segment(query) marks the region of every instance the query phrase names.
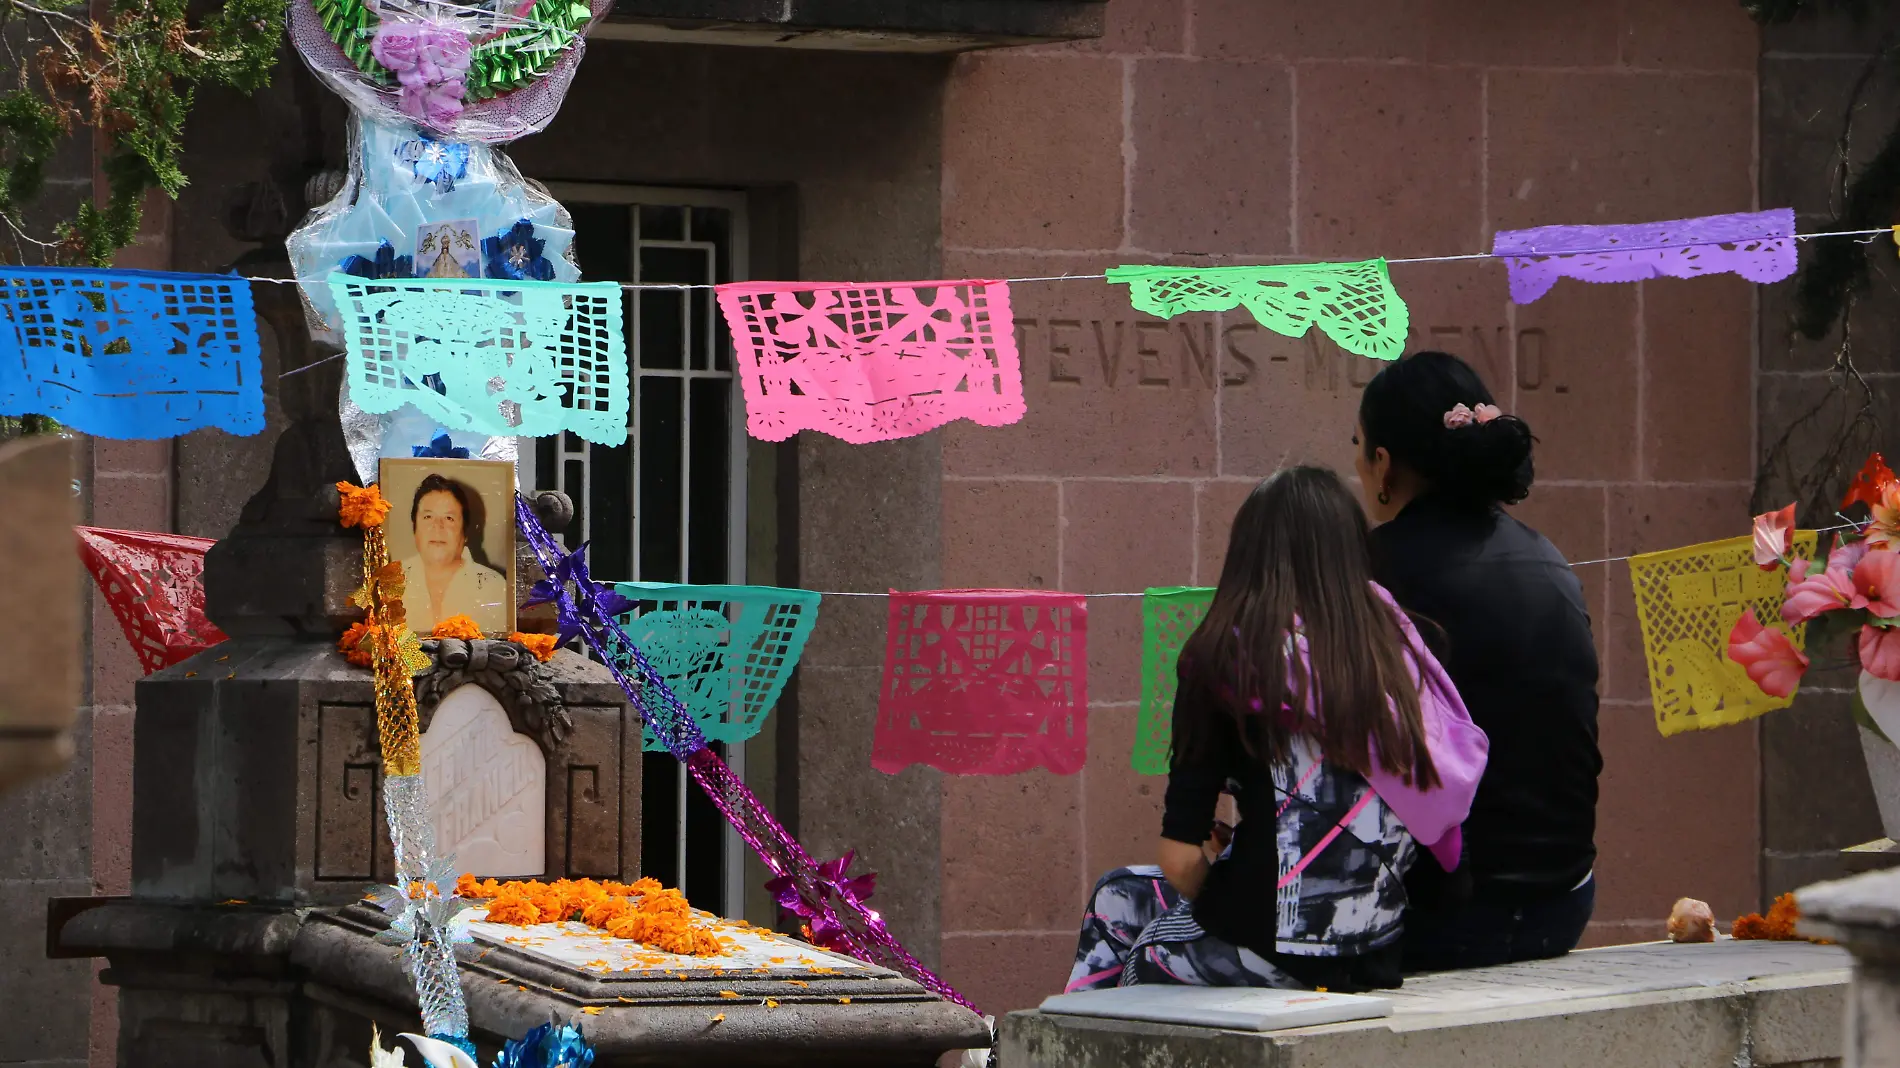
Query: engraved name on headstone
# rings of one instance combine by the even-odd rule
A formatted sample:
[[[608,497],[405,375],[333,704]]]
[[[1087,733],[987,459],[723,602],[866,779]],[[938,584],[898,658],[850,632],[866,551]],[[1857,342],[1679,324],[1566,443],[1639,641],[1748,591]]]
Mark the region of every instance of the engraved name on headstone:
[[[539,876],[545,874],[546,759],[533,740],[515,732],[497,699],[482,687],[473,684],[461,686],[442,700],[421,742],[423,767],[439,854],[455,856],[457,869],[483,876]]]

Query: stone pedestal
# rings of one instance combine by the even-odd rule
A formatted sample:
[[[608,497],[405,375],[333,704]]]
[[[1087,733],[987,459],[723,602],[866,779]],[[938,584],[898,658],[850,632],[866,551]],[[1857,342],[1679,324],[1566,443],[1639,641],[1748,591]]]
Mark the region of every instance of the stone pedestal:
[[[340,905],[358,901],[368,883],[394,880],[380,788],[382,777],[371,672],[347,663],[330,642],[255,636],[233,639],[141,681],[137,687],[133,829],[133,896],[146,900]],[[437,648],[438,667],[417,679],[425,730],[438,702],[467,687],[502,705],[533,759],[542,761],[545,803],[526,816],[538,822],[543,850],[534,871],[487,873],[633,879],[639,863],[640,722],[604,667],[565,651],[545,666],[508,642],[453,643],[453,649]],[[493,808],[521,799],[492,773],[499,748],[464,754],[460,768],[441,768],[457,828],[476,835],[492,823]],[[481,658],[481,669],[468,671],[471,644]],[[522,755],[509,746],[505,760]]]
[[[1873,872],[1838,881],[1813,885],[1795,892],[1801,913],[1800,933],[1839,943],[1854,956],[1854,973],[1849,993],[1842,1061],[1843,1068],[1900,1068],[1900,870]]]
[[[120,1064],[132,1068],[360,1068],[366,1066],[372,1023],[388,1042],[416,1025],[416,998],[397,949],[373,941],[386,918],[367,908],[286,910],[247,905],[177,905],[123,901],[99,905],[65,922],[55,939],[62,954],[104,956],[110,964],[101,978],[120,987]],[[716,958],[691,971],[648,971],[637,976],[551,962],[514,945],[491,940],[458,948],[474,1040],[486,1065],[505,1041],[554,1016],[578,1021],[597,1050],[596,1068],[648,1065],[788,1066],[929,1066],[947,1051],[985,1044],[989,1035],[981,1019],[896,975],[877,968],[788,967],[763,974],[753,969],[721,969]],[[838,963],[818,950],[802,947],[816,961]]]

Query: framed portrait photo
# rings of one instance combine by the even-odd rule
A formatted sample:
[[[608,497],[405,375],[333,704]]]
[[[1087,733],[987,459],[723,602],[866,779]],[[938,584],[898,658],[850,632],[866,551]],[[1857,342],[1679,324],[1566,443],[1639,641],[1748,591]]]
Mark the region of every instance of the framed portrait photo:
[[[389,558],[404,568],[406,624],[426,638],[439,622],[457,615],[469,616],[488,637],[504,637],[516,628],[514,466],[508,462],[431,458],[384,458],[379,465],[380,489],[392,507],[384,526]]]

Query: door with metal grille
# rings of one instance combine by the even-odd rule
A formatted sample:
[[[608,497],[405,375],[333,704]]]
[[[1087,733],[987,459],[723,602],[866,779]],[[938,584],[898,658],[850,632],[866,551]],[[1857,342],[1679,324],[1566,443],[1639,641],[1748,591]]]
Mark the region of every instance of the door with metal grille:
[[[745,582],[746,458],[742,403],[732,368],[730,340],[710,289],[632,289],[625,293],[626,334],[633,394],[626,442],[612,446],[593,445],[569,433],[538,442],[535,485],[562,489],[574,500],[575,518],[565,535],[569,548],[588,542],[591,573],[598,579],[716,584]],[[742,279],[746,253],[746,200],[740,193],[576,184],[550,188],[573,215],[576,253],[584,280],[703,286]],[[642,813],[642,873],[683,889],[694,906],[734,917],[743,913],[742,844],[676,759],[663,752],[644,754]],[[745,746],[713,746],[742,777]]]

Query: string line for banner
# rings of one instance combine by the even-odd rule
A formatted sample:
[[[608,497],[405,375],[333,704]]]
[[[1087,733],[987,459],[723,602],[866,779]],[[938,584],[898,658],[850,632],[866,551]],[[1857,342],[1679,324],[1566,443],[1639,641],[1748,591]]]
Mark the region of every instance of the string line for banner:
[[[816,592],[823,598],[882,598],[890,596],[890,591],[806,591]],[[1622,562],[1644,554],[1638,553],[1620,556],[1566,563],[1573,568]],[[1147,596],[1146,591],[1133,592],[1111,592],[1074,595],[1085,599],[1138,598]],[[1820,534],[1850,529],[1859,530],[1866,524],[1850,521],[1828,527],[1816,528],[1813,533]],[[1052,590],[1030,590],[1026,592],[1061,594],[1066,591]],[[678,598],[657,598],[661,600],[670,600]]]
[[[1503,254],[1492,252],[1440,256],[1387,259],[1386,264],[1442,263],[1494,259],[1520,259],[1546,255],[1571,256],[1695,247],[1687,244],[1629,245],[1597,249],[1569,250],[1548,253],[1526,252]],[[1893,234],[1900,243],[1900,232],[1889,228],[1783,235],[1798,241],[1835,237],[1864,237],[1870,241],[1877,236]],[[719,284],[691,283],[620,283],[622,291],[684,291],[717,289]],[[1105,273],[1071,274],[1000,279],[1004,284],[1016,284],[1107,279]],[[301,284],[301,280],[294,278],[230,275],[245,281],[284,284]],[[345,353],[339,353],[283,373],[279,377],[289,377],[343,357]],[[863,285],[915,285],[915,281],[914,282],[859,283]],[[376,279],[371,281],[432,281],[428,279]],[[1772,235],[1761,240],[1779,239]],[[1305,262],[1287,265],[1306,266]],[[1588,563],[1614,562],[1607,560]]]
[[[1713,244],[1741,244],[1737,241],[1713,242],[1704,241],[1672,244],[1626,245],[1593,249],[1566,249],[1543,252],[1532,250],[1507,253],[1489,252],[1453,255],[1385,259],[1386,264],[1423,264],[1495,259],[1530,259],[1548,256],[1577,256],[1625,252],[1683,249]],[[1823,238],[1895,235],[1893,226],[1874,229],[1769,235],[1749,240],[1768,241],[1786,239],[1801,241]],[[622,291],[675,291],[712,290],[731,283],[656,283],[618,283]],[[1001,283],[1016,284],[1107,279],[1106,273],[1093,273],[996,279]],[[457,279],[401,278],[375,279],[363,278],[362,283],[398,285],[409,282],[453,284]],[[924,281],[893,281],[825,284],[829,285],[869,287],[924,285]],[[282,284],[302,284],[303,279],[230,275],[241,280]],[[1288,266],[1322,266],[1343,260],[1293,261],[1283,264],[1251,265],[1261,267]],[[469,284],[505,284],[507,279],[468,279]],[[1239,269],[1231,266],[1211,268],[1181,267],[1183,271]],[[787,280],[788,285],[813,285]]]

